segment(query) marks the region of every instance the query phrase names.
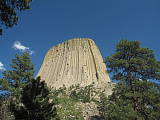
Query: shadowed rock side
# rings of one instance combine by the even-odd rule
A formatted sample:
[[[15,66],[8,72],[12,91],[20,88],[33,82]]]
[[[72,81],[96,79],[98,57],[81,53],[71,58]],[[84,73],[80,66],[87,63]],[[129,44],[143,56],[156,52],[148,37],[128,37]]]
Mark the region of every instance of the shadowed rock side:
[[[46,81],[47,85],[49,86],[57,89],[63,86],[64,84],[67,88],[73,85],[74,85],[78,84],[83,87],[94,83],[94,87],[99,88],[106,88],[107,85],[109,87],[111,82],[109,77],[106,71],[106,67],[104,63],[100,52],[93,40],[84,38],[78,38],[76,39],[69,40],[50,49],[46,55],[40,70],[37,76],[41,76],[41,79]],[[111,93],[111,89],[109,89],[108,93]]]

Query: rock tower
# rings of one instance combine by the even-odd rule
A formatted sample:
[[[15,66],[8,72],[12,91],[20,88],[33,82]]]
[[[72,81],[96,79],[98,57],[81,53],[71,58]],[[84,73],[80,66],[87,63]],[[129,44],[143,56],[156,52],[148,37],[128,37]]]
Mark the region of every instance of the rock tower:
[[[111,82],[109,77],[106,71],[106,67],[100,52],[98,48],[92,39],[84,38],[75,38],[77,39],[72,39],[64,42],[53,47],[47,52],[40,70],[37,76],[41,76],[41,79],[46,81],[47,85],[57,89],[63,86],[64,85],[67,87],[78,84],[83,87],[94,83],[94,87],[99,88],[106,88]],[[110,90],[107,92],[111,92],[111,88]]]

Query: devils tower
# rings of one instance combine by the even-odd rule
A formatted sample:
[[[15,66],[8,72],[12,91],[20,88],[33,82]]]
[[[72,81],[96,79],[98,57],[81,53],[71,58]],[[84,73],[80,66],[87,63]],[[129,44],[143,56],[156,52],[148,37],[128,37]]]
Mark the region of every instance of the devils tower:
[[[64,85],[67,87],[78,84],[83,87],[94,83],[94,87],[99,88],[106,88],[106,86],[108,86],[111,81],[106,71],[106,67],[100,52],[94,41],[92,39],[84,38],[75,38],[77,39],[72,39],[64,42],[53,47],[48,51],[45,57],[42,65],[38,74],[38,76],[41,76],[41,79],[46,81],[44,82],[46,82],[48,86],[58,89]]]

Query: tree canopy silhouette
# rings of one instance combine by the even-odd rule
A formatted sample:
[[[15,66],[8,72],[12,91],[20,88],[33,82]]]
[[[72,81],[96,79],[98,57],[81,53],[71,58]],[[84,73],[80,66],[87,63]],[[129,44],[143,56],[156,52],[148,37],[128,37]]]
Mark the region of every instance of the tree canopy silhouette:
[[[107,120],[111,120],[115,119],[122,120],[158,120],[160,117],[159,110],[160,112],[160,87],[157,83],[151,82],[151,80],[159,81],[160,79],[160,61],[157,61],[154,55],[153,51],[147,48],[142,48],[140,47],[140,43],[137,41],[133,41],[123,40],[118,43],[116,50],[116,53],[111,56],[107,57],[106,63],[108,68],[109,72],[112,72],[113,76],[113,79],[119,81],[113,90],[113,94],[107,98],[102,96],[100,110],[101,111],[101,115]]]
[[[18,11],[22,11],[26,10],[30,8],[30,2],[33,0],[0,0],[0,20],[1,24],[0,29],[0,33],[2,36],[3,26],[7,27],[5,28],[10,28],[17,24],[18,20],[18,16],[17,13]]]

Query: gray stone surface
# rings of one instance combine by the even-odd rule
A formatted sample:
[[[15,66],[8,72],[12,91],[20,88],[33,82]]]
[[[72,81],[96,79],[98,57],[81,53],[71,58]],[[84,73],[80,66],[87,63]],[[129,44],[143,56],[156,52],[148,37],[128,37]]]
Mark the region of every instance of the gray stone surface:
[[[45,57],[42,65],[38,74],[38,76],[41,76],[41,79],[46,81],[47,85],[54,88],[58,89],[64,85],[68,88],[72,85],[74,85],[78,84],[83,87],[94,83],[94,87],[103,89],[108,87],[107,91],[110,95],[111,91],[110,85],[111,87],[111,81],[106,71],[106,67],[104,62],[103,61],[101,54],[98,48],[92,39],[84,38],[77,38],[75,39],[69,40],[57,45],[57,46],[52,47],[47,53]]]

